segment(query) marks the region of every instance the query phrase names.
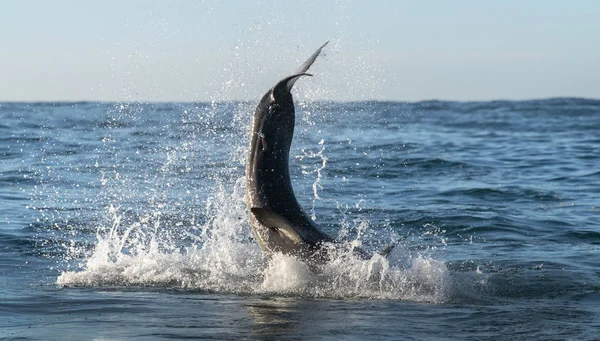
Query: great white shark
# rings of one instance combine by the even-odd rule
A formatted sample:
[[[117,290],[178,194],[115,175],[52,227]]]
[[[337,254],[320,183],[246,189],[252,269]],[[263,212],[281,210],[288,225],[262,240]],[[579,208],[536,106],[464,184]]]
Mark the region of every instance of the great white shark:
[[[246,201],[254,236],[263,252],[269,255],[278,252],[307,260],[315,260],[322,261],[328,258],[326,245],[333,245],[336,240],[320,230],[304,211],[295,197],[289,173],[289,154],[295,126],[295,109],[291,91],[296,81],[303,76],[311,76],[307,72],[327,43],[325,43],[302,64],[295,72],[281,80],[265,93],[256,108],[253,120],[246,169]]]

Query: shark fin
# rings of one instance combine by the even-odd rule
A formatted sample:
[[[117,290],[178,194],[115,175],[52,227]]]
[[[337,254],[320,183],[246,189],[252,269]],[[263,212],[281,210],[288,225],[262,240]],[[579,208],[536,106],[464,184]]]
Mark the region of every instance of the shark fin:
[[[328,42],[326,42],[315,52],[291,75],[281,80],[273,87],[272,92],[274,98],[278,98],[282,95],[289,94],[293,87],[296,81],[302,76],[313,76],[306,72],[311,66],[319,55],[322,49],[326,46]]]
[[[318,48],[316,52],[315,52],[302,64],[300,66],[294,73],[295,74],[305,73],[310,67],[314,62],[319,55],[321,51],[329,42],[328,40],[327,42],[323,44],[320,48]]]
[[[305,76],[312,76],[311,74],[305,73],[301,73],[297,74],[294,74],[285,78],[280,81],[274,86],[272,91],[273,95],[275,98],[279,98],[278,96],[285,94],[289,94],[295,83],[300,77]]]

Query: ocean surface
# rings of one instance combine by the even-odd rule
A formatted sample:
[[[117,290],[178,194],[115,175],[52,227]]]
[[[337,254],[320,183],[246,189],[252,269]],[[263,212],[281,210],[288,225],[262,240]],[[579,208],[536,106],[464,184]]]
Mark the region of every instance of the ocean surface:
[[[545,100],[472,102],[299,102],[290,166],[295,193],[305,210],[323,230],[343,242],[361,246],[374,256],[364,261],[345,253],[315,270],[293,258],[280,255],[265,259],[252,236],[244,200],[244,171],[251,119],[256,102],[140,104],[136,103],[0,103],[0,340],[179,340],[184,339],[261,340],[600,340],[600,100],[558,98]],[[387,259],[378,254],[389,245],[396,245]]]

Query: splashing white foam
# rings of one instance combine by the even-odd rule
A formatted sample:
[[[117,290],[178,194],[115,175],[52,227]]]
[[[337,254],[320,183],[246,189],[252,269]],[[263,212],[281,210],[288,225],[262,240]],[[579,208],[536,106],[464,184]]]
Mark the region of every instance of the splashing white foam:
[[[278,295],[329,298],[365,298],[439,302],[445,300],[448,275],[444,262],[422,254],[412,255],[399,248],[388,258],[375,254],[368,260],[359,259],[348,249],[333,250],[334,256],[331,262],[318,266],[310,266],[295,258],[281,254],[274,254],[269,260],[264,257],[252,238],[243,206],[243,179],[237,179],[230,196],[222,186],[207,204],[207,211],[215,213],[201,228],[192,245],[182,248],[170,237],[156,233],[151,237],[142,238],[141,224],[135,223],[125,229],[120,228],[121,217],[116,209],[112,209],[114,223],[109,231],[98,235],[98,241],[92,253],[84,262],[79,271],[64,271],[56,281],[63,286],[153,286],[229,293]],[[169,228],[169,226],[157,226],[156,231]]]

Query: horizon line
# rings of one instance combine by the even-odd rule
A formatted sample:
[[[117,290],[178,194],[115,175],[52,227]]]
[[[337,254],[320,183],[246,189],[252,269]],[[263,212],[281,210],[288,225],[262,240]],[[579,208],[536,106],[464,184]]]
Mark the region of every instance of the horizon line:
[[[484,100],[463,100],[441,99],[403,100],[370,99],[358,100],[336,100],[322,99],[310,100],[307,102],[325,103],[412,103],[435,102],[475,103],[482,102],[527,102],[536,101],[559,100],[573,100],[596,101],[600,101],[600,98],[596,98],[579,96],[554,96],[552,97],[546,97],[522,99],[503,99],[503,98]],[[4,100],[0,99],[0,105],[3,104],[87,104],[91,103],[106,104],[128,103],[143,104],[165,104],[169,103],[186,104],[203,103],[201,104],[224,103],[232,102],[239,103],[248,103],[257,102],[260,100],[246,100],[242,99],[222,100],[203,100],[195,101],[181,100],[177,101],[161,100],[133,100],[129,101],[119,100]],[[308,101],[295,101],[298,102],[306,102]]]

